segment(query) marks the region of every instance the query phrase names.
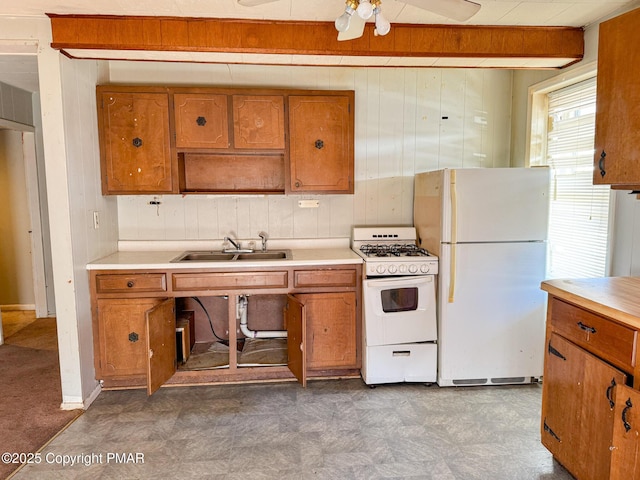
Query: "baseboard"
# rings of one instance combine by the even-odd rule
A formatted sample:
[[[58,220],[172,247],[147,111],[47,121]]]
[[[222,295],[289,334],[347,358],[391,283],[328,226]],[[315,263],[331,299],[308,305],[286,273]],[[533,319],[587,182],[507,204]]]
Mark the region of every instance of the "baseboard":
[[[11,304],[7,305],[0,305],[0,311],[20,311],[35,310],[35,304]]]
[[[86,410],[95,400],[101,392],[101,388],[100,384],[96,384],[95,388],[87,398],[83,401],[73,402],[75,401],[62,401],[60,408],[63,410],[74,410],[79,409]]]

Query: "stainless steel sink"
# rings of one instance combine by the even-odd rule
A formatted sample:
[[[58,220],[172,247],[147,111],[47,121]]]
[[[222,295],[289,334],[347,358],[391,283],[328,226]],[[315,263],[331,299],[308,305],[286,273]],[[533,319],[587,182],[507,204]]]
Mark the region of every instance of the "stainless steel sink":
[[[268,260],[289,259],[291,255],[289,250],[276,250],[264,252],[262,251],[247,252],[245,251],[236,253],[227,251],[188,251],[171,260],[171,263],[206,262],[237,261],[253,261]]]

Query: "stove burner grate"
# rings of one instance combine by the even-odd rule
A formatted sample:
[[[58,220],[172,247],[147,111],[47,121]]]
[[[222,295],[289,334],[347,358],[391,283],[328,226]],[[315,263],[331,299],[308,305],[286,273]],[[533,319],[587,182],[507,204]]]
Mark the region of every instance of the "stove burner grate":
[[[429,256],[429,253],[424,249],[419,247],[414,244],[394,244],[390,245],[386,244],[365,244],[360,247],[360,251],[367,257],[389,257],[393,256],[397,257],[412,256]]]

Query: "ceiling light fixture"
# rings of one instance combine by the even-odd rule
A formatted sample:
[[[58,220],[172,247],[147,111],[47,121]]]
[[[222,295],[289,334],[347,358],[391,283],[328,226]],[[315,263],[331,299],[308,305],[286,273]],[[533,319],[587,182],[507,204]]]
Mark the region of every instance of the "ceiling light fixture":
[[[373,16],[375,17],[375,29],[374,34],[381,36],[386,35],[390,30],[390,22],[381,14],[381,0],[346,0],[344,12],[335,21],[335,27],[338,32],[345,32],[349,30],[352,16],[356,13],[361,19],[365,21],[369,19]]]

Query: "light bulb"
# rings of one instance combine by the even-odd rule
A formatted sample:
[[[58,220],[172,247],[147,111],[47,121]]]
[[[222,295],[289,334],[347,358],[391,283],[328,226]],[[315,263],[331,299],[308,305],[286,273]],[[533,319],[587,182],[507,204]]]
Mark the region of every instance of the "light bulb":
[[[350,23],[352,13],[345,11],[344,13],[335,20],[335,26],[336,30],[340,32],[344,32],[348,30]]]
[[[360,2],[356,10],[360,18],[364,19],[365,20],[369,19],[373,14],[373,7],[369,0],[360,0]]]
[[[375,35],[383,36],[389,33],[391,27],[390,23],[381,13],[379,8],[376,8],[377,12],[375,12]]]

